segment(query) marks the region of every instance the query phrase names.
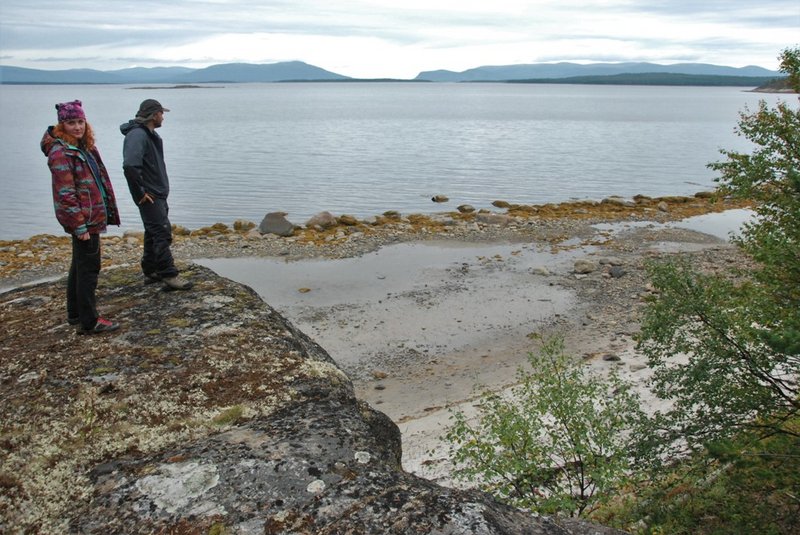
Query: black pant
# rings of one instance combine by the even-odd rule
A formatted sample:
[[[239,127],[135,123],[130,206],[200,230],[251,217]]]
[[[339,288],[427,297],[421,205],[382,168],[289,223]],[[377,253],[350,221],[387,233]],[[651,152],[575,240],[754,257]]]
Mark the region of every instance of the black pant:
[[[141,266],[144,273],[150,275],[158,275],[163,278],[175,277],[178,273],[175,267],[173,258],[170,248],[172,241],[172,233],[171,224],[168,218],[169,209],[166,199],[157,198],[151,203],[146,202],[138,206],[144,227],[144,247]]]
[[[96,308],[96,298],[95,294],[101,265],[100,236],[96,234],[90,234],[90,240],[80,240],[76,237],[72,236],[72,259],[69,271],[67,287],[67,310],[68,318],[73,324],[77,319],[84,329],[91,329],[95,326],[98,316]]]

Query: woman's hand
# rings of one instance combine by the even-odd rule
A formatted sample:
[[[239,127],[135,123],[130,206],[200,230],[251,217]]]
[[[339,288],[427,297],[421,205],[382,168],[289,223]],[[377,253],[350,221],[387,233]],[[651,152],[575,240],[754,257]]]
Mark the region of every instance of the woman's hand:
[[[84,233],[79,235],[77,235],[77,239],[81,240],[82,241],[86,241],[90,239],[90,234],[87,232]]]
[[[147,202],[148,203],[153,203],[154,201],[153,197],[148,193],[146,192],[140,200],[138,204],[141,205]]]

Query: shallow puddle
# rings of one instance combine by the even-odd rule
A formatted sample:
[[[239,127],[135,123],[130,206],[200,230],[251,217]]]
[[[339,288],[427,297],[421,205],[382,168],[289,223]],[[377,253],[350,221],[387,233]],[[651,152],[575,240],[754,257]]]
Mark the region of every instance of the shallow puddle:
[[[324,347],[338,363],[346,368],[368,360],[408,359],[409,354],[428,355],[444,354],[469,348],[489,347],[501,338],[516,338],[537,330],[537,325],[565,312],[574,302],[572,293],[551,283],[546,273],[563,273],[571,270],[575,257],[586,252],[567,251],[554,254],[527,244],[469,245],[443,241],[392,245],[359,257],[346,259],[285,261],[264,258],[200,259],[196,261],[223,276],[252,287],[263,299]]]
[[[598,230],[612,233],[616,233],[631,229],[640,228],[656,229],[679,228],[696,231],[713,236],[722,240],[730,240],[731,236],[739,234],[744,223],[753,220],[754,212],[749,209],[732,209],[721,212],[705,214],[691,217],[678,221],[666,223],[657,223],[649,221],[606,223],[592,225]]]

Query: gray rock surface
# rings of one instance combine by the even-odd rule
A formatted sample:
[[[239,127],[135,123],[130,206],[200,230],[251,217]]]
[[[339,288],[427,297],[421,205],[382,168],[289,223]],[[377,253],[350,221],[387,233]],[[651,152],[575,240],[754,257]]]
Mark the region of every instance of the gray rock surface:
[[[196,283],[192,292],[165,292],[143,283],[135,265],[103,271],[98,292],[99,305],[123,327],[104,336],[77,336],[65,322],[63,306],[64,279],[0,293],[0,317],[6,327],[0,337],[2,401],[0,416],[7,429],[0,444],[3,497],[0,507],[0,529],[10,532],[118,534],[182,533],[423,534],[610,534],[618,532],[592,524],[539,518],[500,504],[481,492],[448,489],[404,472],[400,466],[401,445],[398,427],[387,417],[356,398],[351,381],[320,346],[290,324],[248,288],[219,277],[204,268],[190,264],[182,273]],[[32,338],[29,325],[40,326],[38,335]]]

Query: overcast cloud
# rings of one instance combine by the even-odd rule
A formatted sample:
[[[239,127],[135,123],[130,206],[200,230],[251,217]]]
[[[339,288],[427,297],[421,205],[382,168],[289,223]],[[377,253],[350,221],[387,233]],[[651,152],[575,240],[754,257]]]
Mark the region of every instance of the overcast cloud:
[[[779,52],[800,42],[800,0],[598,0],[525,1],[521,0],[293,0],[289,1],[223,0],[162,1],[142,0],[17,1],[3,0],[0,10],[0,64],[50,70],[74,68],[109,70],[132,67],[179,66],[198,68],[214,64],[235,62],[264,63],[298,60],[347,76],[366,78],[413,78],[421,71],[439,69],[458,71],[480,66],[562,61],[587,62],[648,61],[658,63],[699,62],[741,67],[749,64],[777,70]]]

